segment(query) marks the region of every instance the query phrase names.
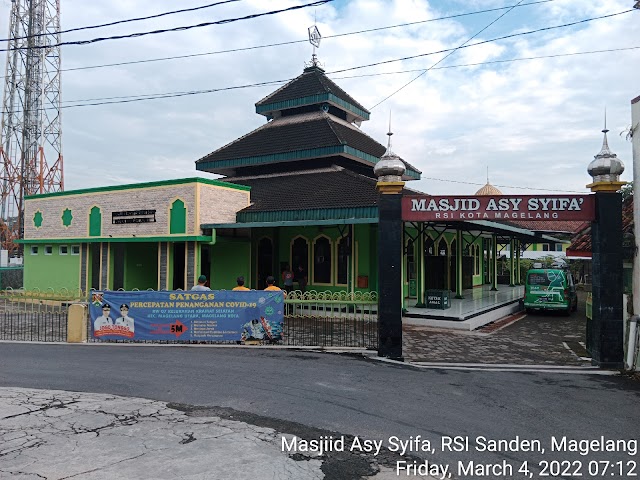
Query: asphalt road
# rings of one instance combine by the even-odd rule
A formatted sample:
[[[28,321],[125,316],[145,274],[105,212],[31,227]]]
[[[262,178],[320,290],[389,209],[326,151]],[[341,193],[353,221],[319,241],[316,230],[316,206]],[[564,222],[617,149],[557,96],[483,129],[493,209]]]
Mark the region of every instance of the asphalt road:
[[[535,473],[540,460],[577,460],[584,463],[582,478],[624,478],[617,475],[587,475],[588,462],[594,459],[640,463],[639,456],[621,452],[579,454],[572,452],[550,452],[551,436],[578,440],[589,439],[637,440],[640,436],[640,383],[629,378],[580,375],[475,371],[424,370],[343,355],[256,349],[77,345],[0,344],[0,386],[8,386],[117,394],[212,408],[210,412],[223,411],[254,423],[286,425],[290,422],[323,430],[387,441],[392,435],[407,441],[420,435],[435,446],[435,454],[412,452],[441,464],[454,464],[459,460],[488,463],[505,460],[517,464],[528,459]],[[546,454],[524,452],[478,452],[473,449],[473,440],[478,436],[499,440],[523,439],[540,440]],[[457,435],[471,437],[469,452],[441,452],[441,437]],[[513,478],[527,478],[514,472]]]

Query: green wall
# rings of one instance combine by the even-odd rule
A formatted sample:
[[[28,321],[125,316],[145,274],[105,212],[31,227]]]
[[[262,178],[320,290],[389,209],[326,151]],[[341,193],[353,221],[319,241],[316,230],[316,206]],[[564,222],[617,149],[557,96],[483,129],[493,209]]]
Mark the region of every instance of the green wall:
[[[249,288],[256,288],[253,284],[253,278],[251,274],[251,244],[249,239],[226,239],[223,237],[218,237],[215,245],[210,246],[211,269],[210,276],[210,284],[212,289],[217,290],[230,290],[236,286],[236,278],[239,276],[245,276],[245,285]]]
[[[45,255],[45,244],[32,244],[38,247],[38,255],[31,255],[31,244],[25,245],[24,264],[24,289],[29,290],[38,289],[43,292],[51,288],[57,292],[65,288],[73,292],[78,291],[80,287],[79,283],[80,269],[80,255],[71,255],[71,245],[67,245],[69,252],[65,255],[59,255],[59,244],[52,244],[52,255]]]
[[[129,291],[135,288],[142,290],[150,288],[158,290],[158,243],[128,243],[125,248],[124,283],[124,288]]]

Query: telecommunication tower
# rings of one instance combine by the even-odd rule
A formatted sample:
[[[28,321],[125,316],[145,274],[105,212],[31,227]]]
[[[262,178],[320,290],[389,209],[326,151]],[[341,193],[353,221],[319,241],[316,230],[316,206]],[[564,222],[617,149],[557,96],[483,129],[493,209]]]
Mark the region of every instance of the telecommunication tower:
[[[64,190],[61,122],[60,41],[60,0],[12,0],[8,40],[2,47],[7,49],[6,73],[2,109],[0,137],[0,180],[1,184],[0,227],[0,240],[3,249],[9,249],[10,255],[18,253],[19,247],[13,241],[23,237],[25,221],[24,214],[24,196],[29,195],[55,192]]]

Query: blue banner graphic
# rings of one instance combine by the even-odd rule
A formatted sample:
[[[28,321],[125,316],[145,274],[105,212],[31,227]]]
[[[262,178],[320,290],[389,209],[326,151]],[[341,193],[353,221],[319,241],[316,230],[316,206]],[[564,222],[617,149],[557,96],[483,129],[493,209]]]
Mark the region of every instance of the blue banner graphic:
[[[114,291],[92,292],[89,306],[93,337],[102,340],[169,340],[192,341],[276,341],[282,339],[284,296],[282,291],[253,291]]]

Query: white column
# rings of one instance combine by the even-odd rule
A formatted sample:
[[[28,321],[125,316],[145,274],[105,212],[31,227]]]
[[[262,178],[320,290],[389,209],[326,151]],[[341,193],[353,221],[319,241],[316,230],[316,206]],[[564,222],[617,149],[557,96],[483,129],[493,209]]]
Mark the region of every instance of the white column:
[[[633,173],[633,204],[634,232],[636,245],[640,244],[640,95],[632,100],[632,129],[633,135],[632,139]],[[633,284],[632,288],[633,296],[633,310],[635,315],[640,315],[640,256],[636,250],[634,257],[633,270]]]

